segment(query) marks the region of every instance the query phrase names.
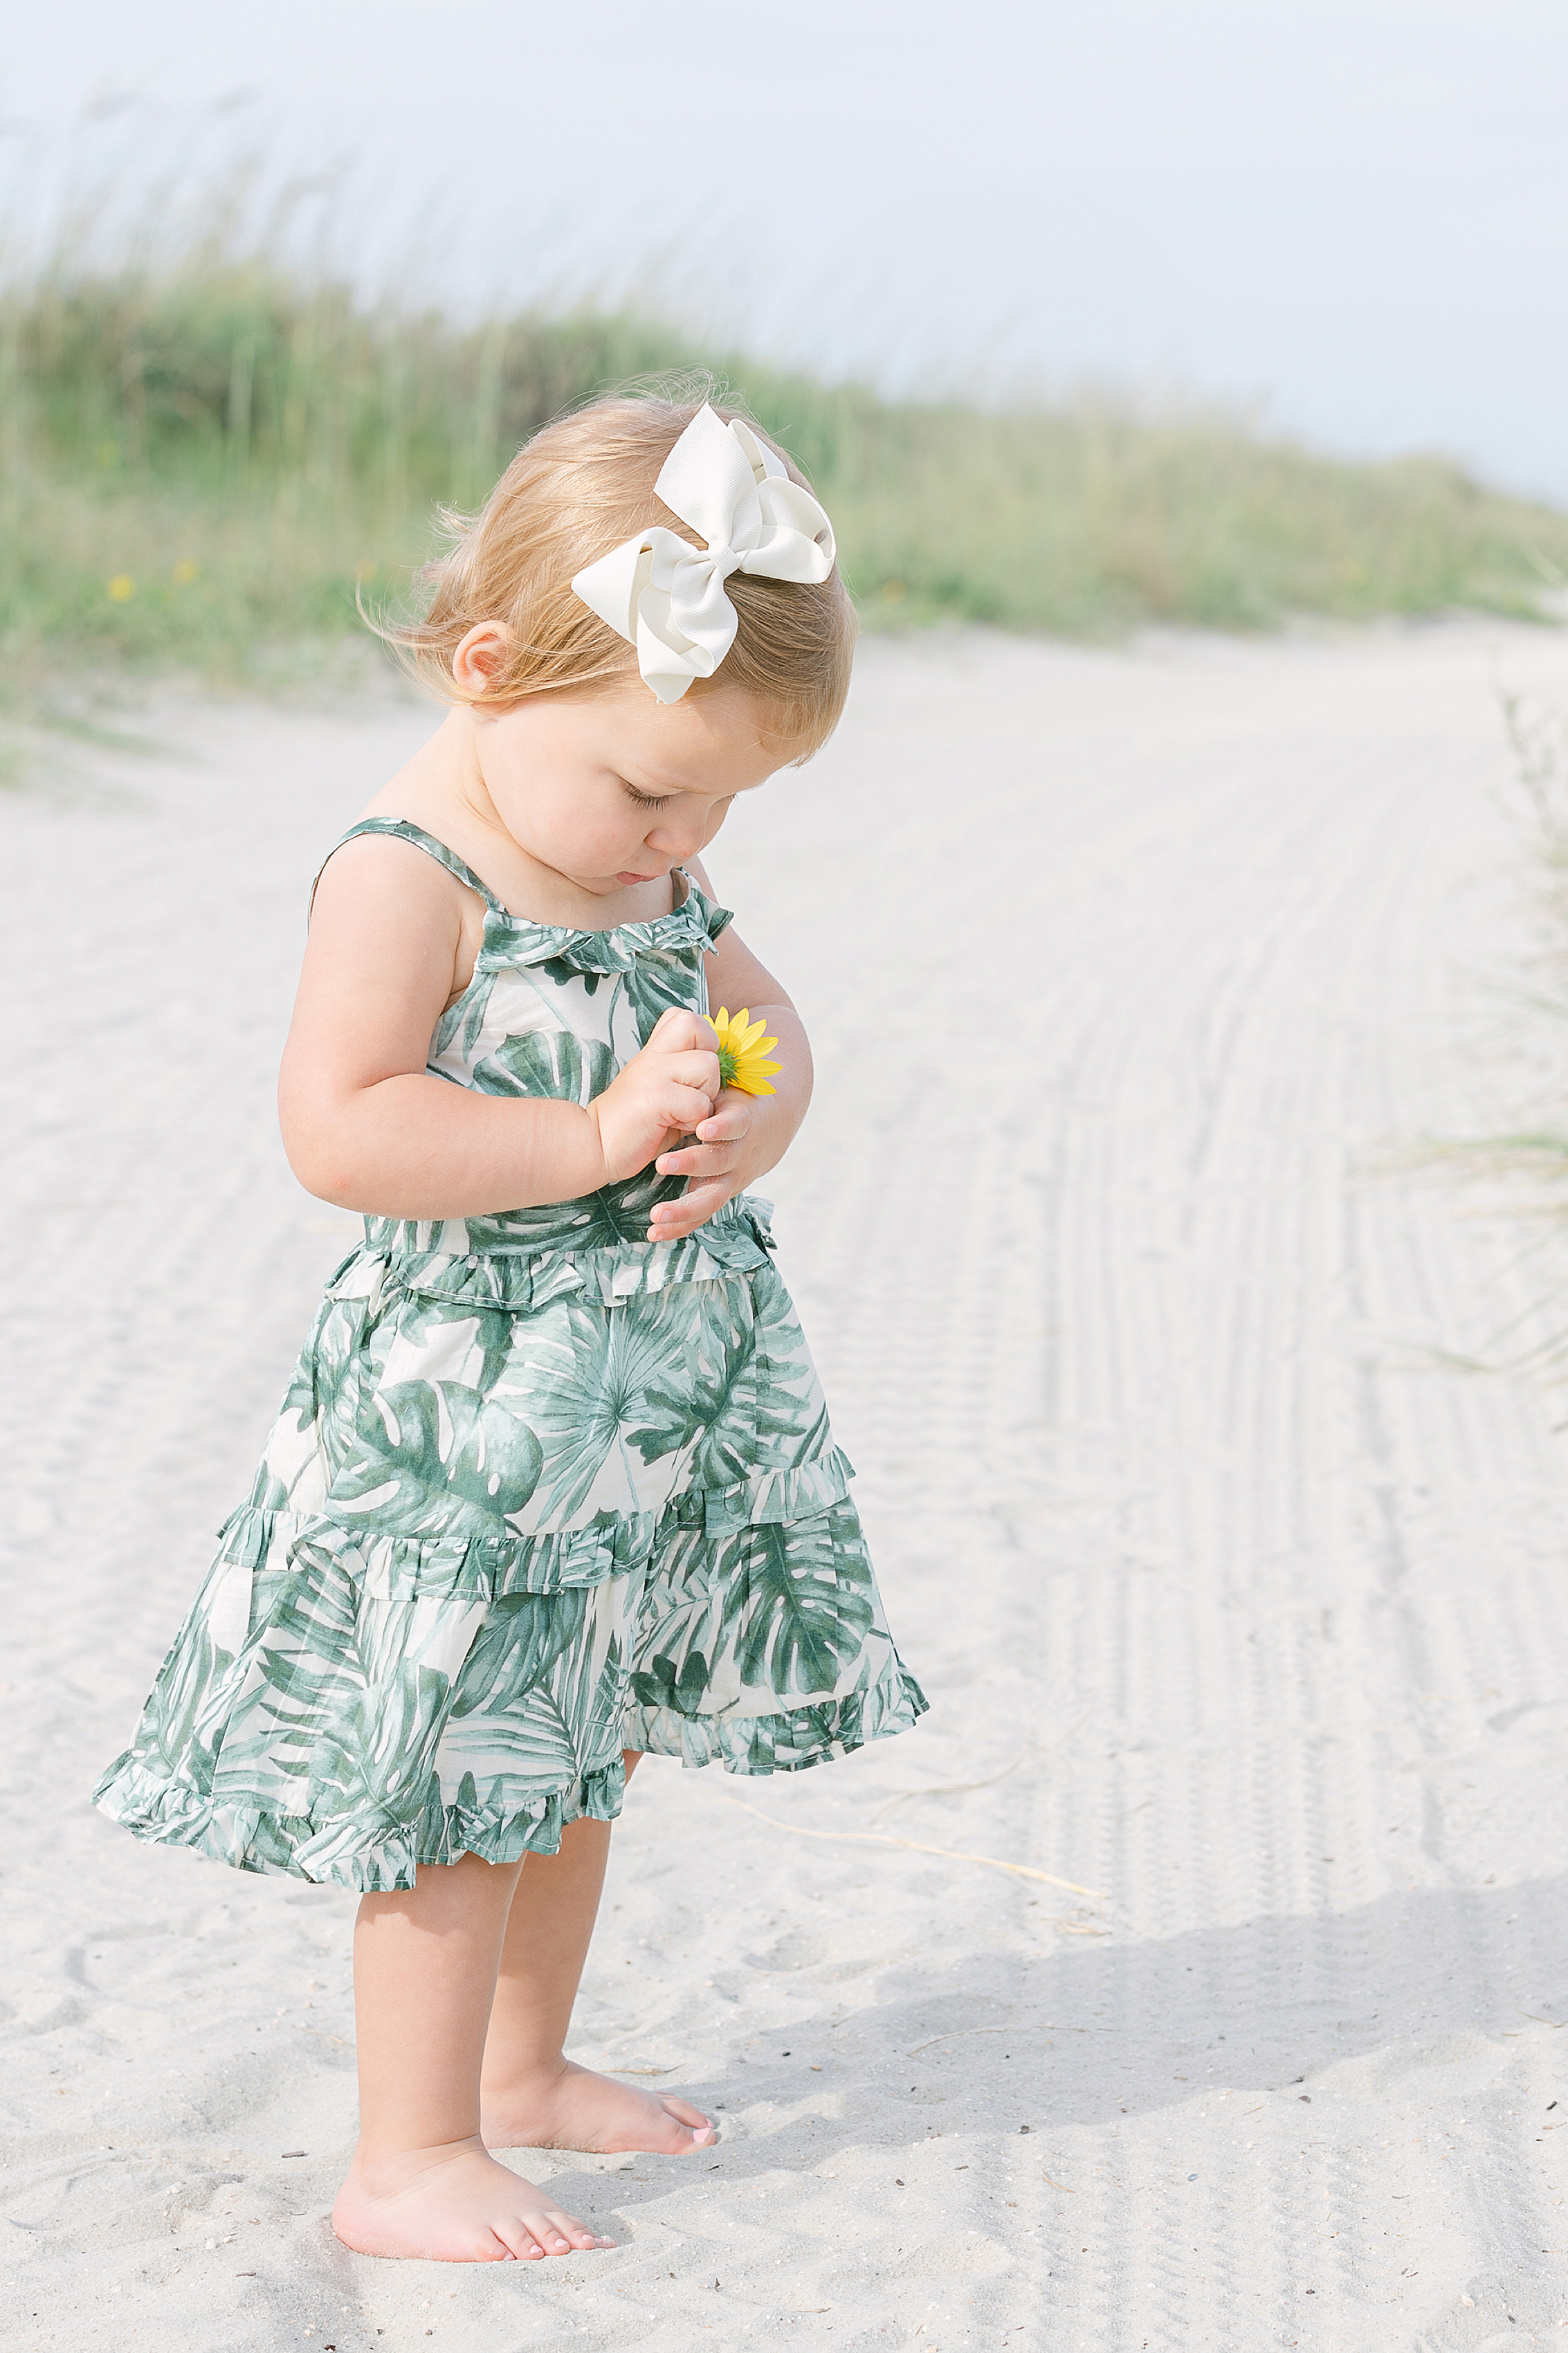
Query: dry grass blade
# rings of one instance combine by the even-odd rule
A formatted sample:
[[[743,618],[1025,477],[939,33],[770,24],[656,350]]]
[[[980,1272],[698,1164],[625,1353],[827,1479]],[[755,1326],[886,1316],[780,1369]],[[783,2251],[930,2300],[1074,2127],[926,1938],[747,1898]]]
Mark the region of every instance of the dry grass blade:
[[[1561,1030],[1568,1013],[1568,968],[1562,944],[1568,920],[1568,712],[1504,691],[1500,696],[1504,726],[1515,760],[1510,814],[1517,820],[1534,863],[1531,919],[1516,930],[1511,961],[1489,978],[1487,995],[1508,1012],[1507,1023],[1489,1025],[1488,1050],[1517,1066],[1509,1086],[1517,1095],[1509,1124],[1489,1135],[1434,1139],[1401,1156],[1405,1166],[1427,1165],[1450,1178],[1479,1179],[1510,1191],[1484,1204],[1483,1215],[1495,1215],[1503,1200],[1521,1222],[1522,1239],[1507,1273],[1529,1267],[1532,1297],[1475,1351],[1428,1350],[1431,1360],[1466,1372],[1562,1380],[1568,1359],[1568,1330],[1563,1320],[1562,1230],[1568,1202],[1568,1138],[1560,1117]]]
[[[870,1819],[879,1819],[896,1805],[910,1799],[967,1793],[996,1786],[1020,1769],[1038,1746],[1038,1735],[1031,1735],[1013,1763],[995,1773],[972,1782],[933,1785],[928,1788],[900,1791],[874,1810]],[[1058,1750],[1070,1740],[1089,1719],[1089,1711],[1086,1709],[1051,1745]]]
[[[965,1783],[933,1785],[928,1788],[901,1790],[874,1810],[871,1819],[879,1819],[895,1806],[911,1799],[966,1793],[995,1786],[1016,1772],[1027,1759],[1035,1745],[1031,1736],[1012,1764],[984,1778]]]
[[[892,1834],[824,1831],[782,1822],[745,1801],[727,1797],[721,1801],[755,1816],[775,1830],[809,1837],[843,1841],[880,1843],[983,1866],[1029,1878],[1098,1901],[1104,1901],[1102,1893],[1032,1867],[906,1839]]]
[[[984,2033],[1026,2033],[1039,2030],[1026,2027],[989,2024],[967,2029],[952,2030],[931,2038],[910,2050],[906,2055],[911,2058],[944,2041]]]

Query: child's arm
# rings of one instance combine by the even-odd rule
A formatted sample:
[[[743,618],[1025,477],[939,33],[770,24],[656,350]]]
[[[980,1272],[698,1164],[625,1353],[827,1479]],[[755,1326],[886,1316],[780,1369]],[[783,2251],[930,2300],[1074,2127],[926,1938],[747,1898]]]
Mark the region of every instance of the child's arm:
[[[734,1088],[724,1090],[692,1139],[661,1152],[657,1164],[659,1173],[688,1176],[688,1190],[680,1198],[657,1204],[651,1214],[650,1230],[657,1240],[677,1238],[693,1230],[782,1159],[804,1119],[812,1093],[813,1068],[808,1038],[786,992],[737,936],[732,924],[722,933],[707,966],[710,1003],[762,1018],[779,1043],[769,1058],[781,1063],[771,1097],[752,1097]],[[699,861],[689,858],[686,866],[710,897],[711,888]]]
[[[347,845],[328,862],[318,890],[298,997],[279,1083],[283,1144],[300,1182],[319,1197],[365,1214],[419,1219],[482,1216],[576,1198],[634,1174],[709,1115],[719,1089],[711,1029],[696,1016],[675,1010],[663,1016],[647,1047],[591,1105],[488,1096],[426,1073],[429,1038],[458,980],[466,895],[433,860],[403,844],[368,836]]]

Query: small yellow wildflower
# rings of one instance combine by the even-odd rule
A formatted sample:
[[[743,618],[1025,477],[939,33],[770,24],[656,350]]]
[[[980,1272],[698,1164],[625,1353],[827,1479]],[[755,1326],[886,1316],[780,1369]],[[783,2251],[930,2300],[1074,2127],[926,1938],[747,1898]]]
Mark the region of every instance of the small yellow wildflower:
[[[710,1018],[718,1037],[721,1084],[757,1096],[770,1096],[775,1092],[768,1080],[782,1069],[782,1065],[763,1059],[777,1043],[776,1037],[763,1037],[764,1020],[750,1021],[749,1008],[742,1008],[732,1020],[726,1007],[721,1008]]]
[[[173,577],[176,585],[184,586],[193,583],[199,575],[201,568],[199,563],[193,559],[185,558],[177,561],[174,568]]]
[[[136,582],[132,576],[125,574],[120,574],[110,577],[106,584],[108,595],[112,601],[128,602],[136,593]]]

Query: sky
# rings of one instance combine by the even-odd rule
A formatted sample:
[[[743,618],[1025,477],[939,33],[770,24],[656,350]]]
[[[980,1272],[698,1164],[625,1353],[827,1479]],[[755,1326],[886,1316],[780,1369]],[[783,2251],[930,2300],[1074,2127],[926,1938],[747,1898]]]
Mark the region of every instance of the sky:
[[[268,188],[290,187],[290,232],[365,281],[468,313],[492,302],[632,294],[694,322],[716,342],[906,393],[1062,394],[1105,385],[1139,400],[1218,399],[1327,448],[1364,455],[1439,448],[1505,485],[1568,501],[1568,8],[1562,0],[874,0],[536,3],[527,0],[269,0],[263,10],[215,9],[211,0],[58,0],[11,21],[0,63],[0,196],[14,267],[69,192],[89,191],[100,224],[140,217],[147,188],[184,182],[198,205],[234,158],[263,155]]]

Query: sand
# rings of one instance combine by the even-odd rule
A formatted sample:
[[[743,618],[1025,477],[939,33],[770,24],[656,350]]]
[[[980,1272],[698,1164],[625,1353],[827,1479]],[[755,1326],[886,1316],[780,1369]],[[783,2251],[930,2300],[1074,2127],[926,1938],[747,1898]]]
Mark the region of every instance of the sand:
[[[801,1144],[767,1187],[905,1650],[934,1703],[918,1730],[840,1765],[767,1784],[650,1764],[629,1796],[574,2049],[718,2107],[722,2142],[689,2161],[542,2156],[528,2168],[617,2242],[594,2257],[469,2270],[352,2256],[325,2220],[354,2131],[348,1897],[141,1846],[89,1809],[253,1461],[323,1275],[353,1241],[353,1221],[299,1192],[275,1138],[271,1094],[314,860],[431,723],[412,700],[268,709],[169,698],[138,715],[144,752],[80,749],[0,809],[4,933],[20,984],[7,1028],[4,1947],[5,2343],[142,2353],[672,2348],[1457,2348],[1567,2342],[1568,1701],[1563,1390],[1461,1362],[1538,1334],[1557,1261],[1500,1199],[1388,1165],[1414,1139],[1486,1129],[1516,1078],[1517,1043],[1488,988],[1518,963],[1529,875],[1497,793],[1509,771],[1498,685],[1568,694],[1562,636],[1473,623],[1341,638],[1085,650],[961,637],[870,646],[836,744],[740,811],[710,863],[751,941],[794,987],[816,1039],[820,1093]]]

